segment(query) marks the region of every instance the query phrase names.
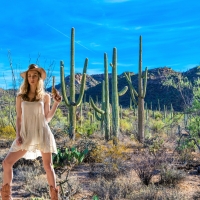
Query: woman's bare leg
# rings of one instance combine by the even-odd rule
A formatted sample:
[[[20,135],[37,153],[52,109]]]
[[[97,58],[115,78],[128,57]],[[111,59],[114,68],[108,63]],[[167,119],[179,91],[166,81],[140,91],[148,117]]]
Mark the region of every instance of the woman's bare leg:
[[[13,172],[12,168],[15,163],[21,158],[25,155],[26,151],[24,150],[20,150],[16,152],[9,152],[5,158],[2,164],[3,166],[3,185],[7,184],[7,182],[10,186],[12,183],[13,176]]]
[[[44,153],[40,152],[42,153],[43,165],[47,175],[47,178],[48,184],[54,188],[56,187],[56,178],[55,173],[53,168],[52,157],[52,153]]]

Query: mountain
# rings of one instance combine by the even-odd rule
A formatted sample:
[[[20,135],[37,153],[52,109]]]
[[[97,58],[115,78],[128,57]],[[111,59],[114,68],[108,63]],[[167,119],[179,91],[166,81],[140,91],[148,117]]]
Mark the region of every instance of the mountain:
[[[86,81],[85,90],[90,89],[88,88],[94,87],[99,84],[102,80],[102,78],[99,78],[100,82],[99,80],[98,82],[98,78],[96,79],[93,78],[93,76],[87,75],[86,76]],[[76,74],[75,75],[75,90],[76,92],[74,93],[78,94],[80,93],[81,83],[82,78],[82,74],[78,73]],[[70,75],[69,75],[65,77],[65,82],[67,94],[67,96],[69,95],[70,87]],[[55,85],[55,87],[56,89],[61,92],[61,83],[57,85]],[[51,87],[50,87],[46,89],[48,90],[47,91],[51,92]],[[94,75],[95,77],[97,76],[95,75]]]
[[[159,105],[162,111],[166,105],[169,110],[172,104],[174,111],[183,111],[185,105],[185,101],[190,104],[192,100],[192,89],[188,89],[188,88],[183,91],[185,96],[182,96],[179,90],[171,86],[167,86],[164,84],[168,78],[168,77],[172,77],[176,78],[180,76],[187,77],[192,83],[198,77],[197,73],[199,69],[196,67],[188,71],[183,73],[174,71],[170,68],[166,67],[158,68],[148,70],[148,77],[146,94],[145,98],[145,102],[149,109],[158,109]],[[98,96],[98,100],[101,101],[101,91],[102,85],[101,83],[85,91],[87,97],[91,96],[95,101]],[[123,96],[119,97],[119,104],[124,107],[129,107],[130,103],[130,93],[129,89]],[[120,91],[124,86],[128,86],[128,83],[123,75],[118,75],[118,90]],[[132,74],[131,78],[132,84],[138,92],[138,74]],[[111,91],[111,78],[109,84],[109,90]],[[111,93],[110,94],[110,103],[111,101]],[[187,98],[186,100],[182,97]],[[88,102],[88,97],[87,100]]]
[[[195,67],[185,72],[179,72],[175,71],[168,67],[159,67],[161,68],[156,68],[148,70],[147,90],[146,91],[145,102],[148,108],[156,110],[159,106],[162,111],[165,105],[169,110],[172,104],[174,111],[183,111],[186,103],[187,105],[191,104],[192,100],[192,88],[186,88],[180,92],[179,90],[171,86],[167,86],[165,83],[169,78],[173,78],[177,80],[181,76],[187,78],[190,82],[194,83],[195,80],[199,77],[198,73],[199,71],[199,67]],[[85,89],[86,101],[88,101],[90,95],[95,102],[98,99],[99,102],[101,102],[102,86],[102,82],[104,79],[104,74],[97,74],[93,75],[86,75],[86,85]],[[130,103],[130,93],[129,89],[123,96],[119,97],[119,104],[124,108],[129,107]],[[79,94],[81,85],[82,76],[83,75],[79,73],[75,75],[75,80],[76,100]],[[118,90],[120,91],[125,86],[129,86],[123,74],[118,75]],[[131,73],[131,78],[133,87],[138,91],[138,74]],[[67,94],[69,97],[70,76],[66,76],[65,79]],[[111,86],[111,74],[109,74],[109,80],[110,102],[111,102],[112,91]],[[61,84],[55,86],[61,93]],[[2,89],[0,89],[0,97],[6,92]],[[51,92],[51,86],[46,90]],[[10,93],[12,91],[6,91]]]

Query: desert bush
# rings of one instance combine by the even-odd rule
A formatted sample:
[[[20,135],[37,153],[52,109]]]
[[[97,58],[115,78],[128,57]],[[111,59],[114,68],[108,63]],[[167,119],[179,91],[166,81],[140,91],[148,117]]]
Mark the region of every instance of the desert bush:
[[[103,177],[98,178],[97,181],[93,182],[91,186],[91,190],[101,199],[106,200],[117,200],[127,198],[128,195],[134,190],[138,187],[134,182],[132,178],[131,178],[129,174],[128,176],[119,176],[117,179],[108,181]]]
[[[48,197],[49,199],[49,186],[47,182],[46,176],[37,176],[35,173],[35,175],[31,180],[27,181],[27,184],[25,186],[25,190],[29,192],[35,196],[46,197],[44,198]]]
[[[75,146],[76,146],[77,149],[82,152],[86,149],[88,149],[88,153],[85,156],[83,162],[92,163],[90,162],[95,162],[96,158],[93,157],[93,152],[97,149],[98,145],[98,143],[94,140],[88,139],[90,138],[86,138],[84,139],[80,139]]]
[[[81,186],[79,181],[77,177],[68,177],[64,180],[58,181],[58,185],[60,186],[60,195],[62,198],[63,199],[73,199],[73,196],[77,193],[81,192]]]
[[[15,139],[16,137],[16,133],[13,127],[14,126],[8,125],[4,127],[1,127],[0,130],[0,135],[1,139]]]
[[[175,189],[168,189],[159,187],[155,187],[155,185],[150,185],[147,187],[142,187],[138,190],[134,190],[131,194],[128,199],[135,200],[187,200],[187,197],[186,197],[182,195]]]
[[[128,172],[128,169],[124,165],[124,161],[127,159],[126,154],[126,146],[122,144],[117,145],[119,146],[111,145],[106,145],[108,146],[102,145],[99,146],[91,153],[93,157],[97,157],[95,161],[97,161],[102,164],[98,164],[92,163],[90,165],[91,169],[90,171],[90,175],[95,176],[100,175],[98,176],[102,176],[108,179],[113,179],[117,177],[118,175],[123,174]]]
[[[84,120],[84,121],[81,126],[79,124],[76,129],[77,133],[78,133],[85,137],[88,137],[94,133],[98,130],[98,122],[92,122],[92,124],[90,120]]]
[[[35,168],[34,166],[30,167],[32,166],[28,166],[24,165],[24,166],[19,165],[18,167],[13,169],[14,179],[15,180],[20,181],[18,180],[22,181],[31,182],[31,180],[33,180],[35,176],[38,176],[42,174],[42,172],[40,168],[41,167],[37,167]]]
[[[133,192],[129,195],[129,199],[134,200],[158,200],[158,192],[157,188],[153,185],[149,185],[151,186],[146,187],[148,186],[145,187],[141,187],[132,191]]]
[[[165,162],[165,160],[158,156],[151,155],[151,154],[148,150],[144,150],[146,151],[136,154],[138,155],[133,155],[132,160],[133,158],[134,165],[134,169],[139,178],[144,185],[149,185],[152,178],[156,173],[158,169],[162,162]]]
[[[154,119],[157,120],[161,120],[163,117],[162,113],[158,111],[154,112]]]
[[[133,128],[131,123],[129,121],[125,119],[121,119],[120,122],[120,130],[124,132],[126,131],[127,132],[131,132],[132,128]]]
[[[184,149],[180,151],[179,149],[179,151],[178,158],[179,162],[184,163],[188,163],[192,162],[194,157],[191,150],[189,149]]]
[[[160,182],[159,182],[160,184],[171,185],[175,185],[183,179],[184,179],[186,175],[185,172],[178,170],[173,166],[168,164],[166,164],[162,166],[160,170]]]
[[[121,143],[118,144],[118,146],[113,145],[111,140],[105,145],[98,144],[95,149],[94,147],[93,149],[90,153],[91,158],[93,158],[93,161],[98,163],[113,162],[118,161],[116,160],[121,160],[123,161],[127,159],[126,153],[127,149],[127,146]]]
[[[151,120],[149,125],[151,130],[155,132],[159,132],[159,133],[163,131],[163,129],[164,125],[165,125],[163,121],[159,120],[155,120],[153,119]]]

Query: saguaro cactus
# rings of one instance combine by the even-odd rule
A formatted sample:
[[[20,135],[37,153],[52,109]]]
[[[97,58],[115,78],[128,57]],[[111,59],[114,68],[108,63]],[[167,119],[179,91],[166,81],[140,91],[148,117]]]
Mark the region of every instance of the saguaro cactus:
[[[128,89],[128,88],[126,85],[119,93],[118,91],[118,87],[117,70],[117,49],[115,48],[113,48],[113,54],[112,63],[110,64],[112,68],[112,125],[113,143],[115,145],[117,145],[118,141],[119,129],[119,96],[121,96],[125,94]]]
[[[108,62],[107,55],[108,54],[104,53],[104,79],[105,84],[103,84],[104,92],[102,89],[102,93],[104,93],[104,98],[103,100],[102,98],[102,103],[104,103],[104,106],[102,106],[102,109],[99,109],[94,103],[91,97],[90,98],[91,104],[95,111],[101,114],[101,118],[103,118],[103,120],[105,127],[104,126],[105,134],[105,139],[108,141],[110,137],[110,108],[109,103],[110,105],[109,98],[109,87],[108,70]]]
[[[139,49],[139,62],[138,79],[138,94],[132,85],[130,74],[128,74],[124,73],[127,81],[129,85],[132,99],[135,104],[138,105],[138,138],[141,143],[145,142],[144,141],[144,99],[146,94],[147,78],[147,74],[148,72],[147,67],[146,67],[144,75],[143,76],[142,69],[142,36],[140,36]],[[135,96],[135,95],[138,96],[138,102],[136,101]]]
[[[75,30],[73,27],[71,30],[71,42],[70,69],[70,100],[67,99],[66,92],[64,70],[64,63],[62,60],[60,63],[60,67],[62,90],[63,98],[67,107],[69,108],[69,135],[70,139],[76,140],[75,139],[76,121],[76,113],[77,107],[81,104],[84,93],[86,78],[86,73],[88,62],[88,58],[85,59],[85,61],[82,75],[81,86],[79,97],[77,101],[75,99],[75,70],[74,51],[74,40]]]

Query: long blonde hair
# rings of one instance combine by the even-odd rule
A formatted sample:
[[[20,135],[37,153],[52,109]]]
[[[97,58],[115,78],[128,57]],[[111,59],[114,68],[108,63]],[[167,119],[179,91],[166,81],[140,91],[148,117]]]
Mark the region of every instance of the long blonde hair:
[[[24,101],[30,101],[29,97],[28,98],[28,94],[30,90],[30,85],[28,81],[28,70],[24,79],[24,80],[19,89],[18,96],[21,96]],[[41,79],[41,75],[38,71],[39,79],[37,85],[34,99],[32,100],[31,101],[35,101],[43,100],[45,94],[44,87],[44,82],[42,78]]]

